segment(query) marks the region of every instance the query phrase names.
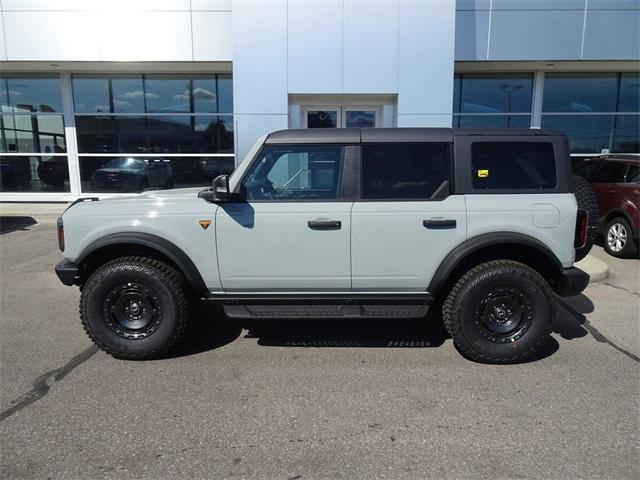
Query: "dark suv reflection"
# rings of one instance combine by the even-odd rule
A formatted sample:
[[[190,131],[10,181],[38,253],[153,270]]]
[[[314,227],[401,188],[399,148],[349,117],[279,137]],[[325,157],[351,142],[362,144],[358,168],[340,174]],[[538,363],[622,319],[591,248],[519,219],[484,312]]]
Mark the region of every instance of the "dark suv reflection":
[[[94,191],[140,192],[148,188],[157,188],[164,189],[173,188],[174,182],[173,170],[168,159],[155,158],[147,159],[141,159],[129,157],[121,157],[112,160],[101,168],[95,171],[92,176],[92,184]]]

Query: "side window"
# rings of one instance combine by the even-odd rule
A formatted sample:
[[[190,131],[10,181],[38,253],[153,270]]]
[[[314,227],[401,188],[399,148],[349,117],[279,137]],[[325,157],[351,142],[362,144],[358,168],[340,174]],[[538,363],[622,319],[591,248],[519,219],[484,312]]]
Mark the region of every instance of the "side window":
[[[322,200],[337,199],[341,177],[342,153],[343,147],[330,145],[324,146],[302,145],[300,146],[267,146],[260,152],[260,157],[253,165],[243,181],[243,186],[247,200],[282,200],[315,199]]]
[[[554,188],[557,182],[555,156],[552,143],[540,142],[477,142],[472,144],[472,181],[474,189],[533,189]]]
[[[621,162],[605,161],[600,169],[597,174],[595,179],[595,183],[618,183],[623,182],[624,176],[626,169],[626,164]]]
[[[371,200],[380,199],[437,199],[446,197],[449,193],[450,160],[448,144],[371,144],[362,146],[362,198]]]
[[[578,175],[587,180],[587,181],[591,181],[595,172],[600,164],[600,161],[582,160],[573,168],[573,173]]]
[[[629,165],[629,166],[626,177],[626,183],[638,183],[640,180],[640,167],[637,165]]]

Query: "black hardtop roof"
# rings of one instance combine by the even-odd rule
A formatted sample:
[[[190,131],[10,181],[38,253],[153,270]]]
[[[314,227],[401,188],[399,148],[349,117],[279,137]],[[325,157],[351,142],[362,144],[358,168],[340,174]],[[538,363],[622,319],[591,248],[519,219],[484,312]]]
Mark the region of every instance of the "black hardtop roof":
[[[344,128],[327,128],[325,129],[295,129],[281,130],[270,133],[264,143],[269,144],[299,144],[322,143],[417,143],[426,142],[453,143],[454,137],[461,136],[560,136],[564,133],[557,131],[540,129],[474,128]]]

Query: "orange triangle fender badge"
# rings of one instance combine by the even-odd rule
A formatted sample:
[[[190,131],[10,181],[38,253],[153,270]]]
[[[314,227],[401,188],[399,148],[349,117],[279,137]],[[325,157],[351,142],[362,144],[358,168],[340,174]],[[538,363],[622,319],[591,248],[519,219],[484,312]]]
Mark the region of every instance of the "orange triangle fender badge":
[[[207,230],[211,223],[212,223],[211,220],[199,220],[198,222],[203,229],[206,230]]]

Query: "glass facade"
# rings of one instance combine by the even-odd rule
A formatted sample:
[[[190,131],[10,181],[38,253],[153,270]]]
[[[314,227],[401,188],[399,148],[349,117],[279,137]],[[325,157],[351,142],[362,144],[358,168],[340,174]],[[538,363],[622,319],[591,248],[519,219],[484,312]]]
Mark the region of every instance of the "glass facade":
[[[502,128],[529,128],[531,120],[533,89],[533,74],[525,73],[489,74],[461,73],[454,76],[453,127]]]
[[[618,153],[640,153],[640,73],[547,73],[545,77],[541,127],[560,130],[566,133],[569,138],[571,152],[575,154],[583,153],[588,154],[607,152]]]
[[[62,104],[60,81],[58,75],[40,74],[1,74],[0,82],[0,192],[70,192],[69,172]]]

